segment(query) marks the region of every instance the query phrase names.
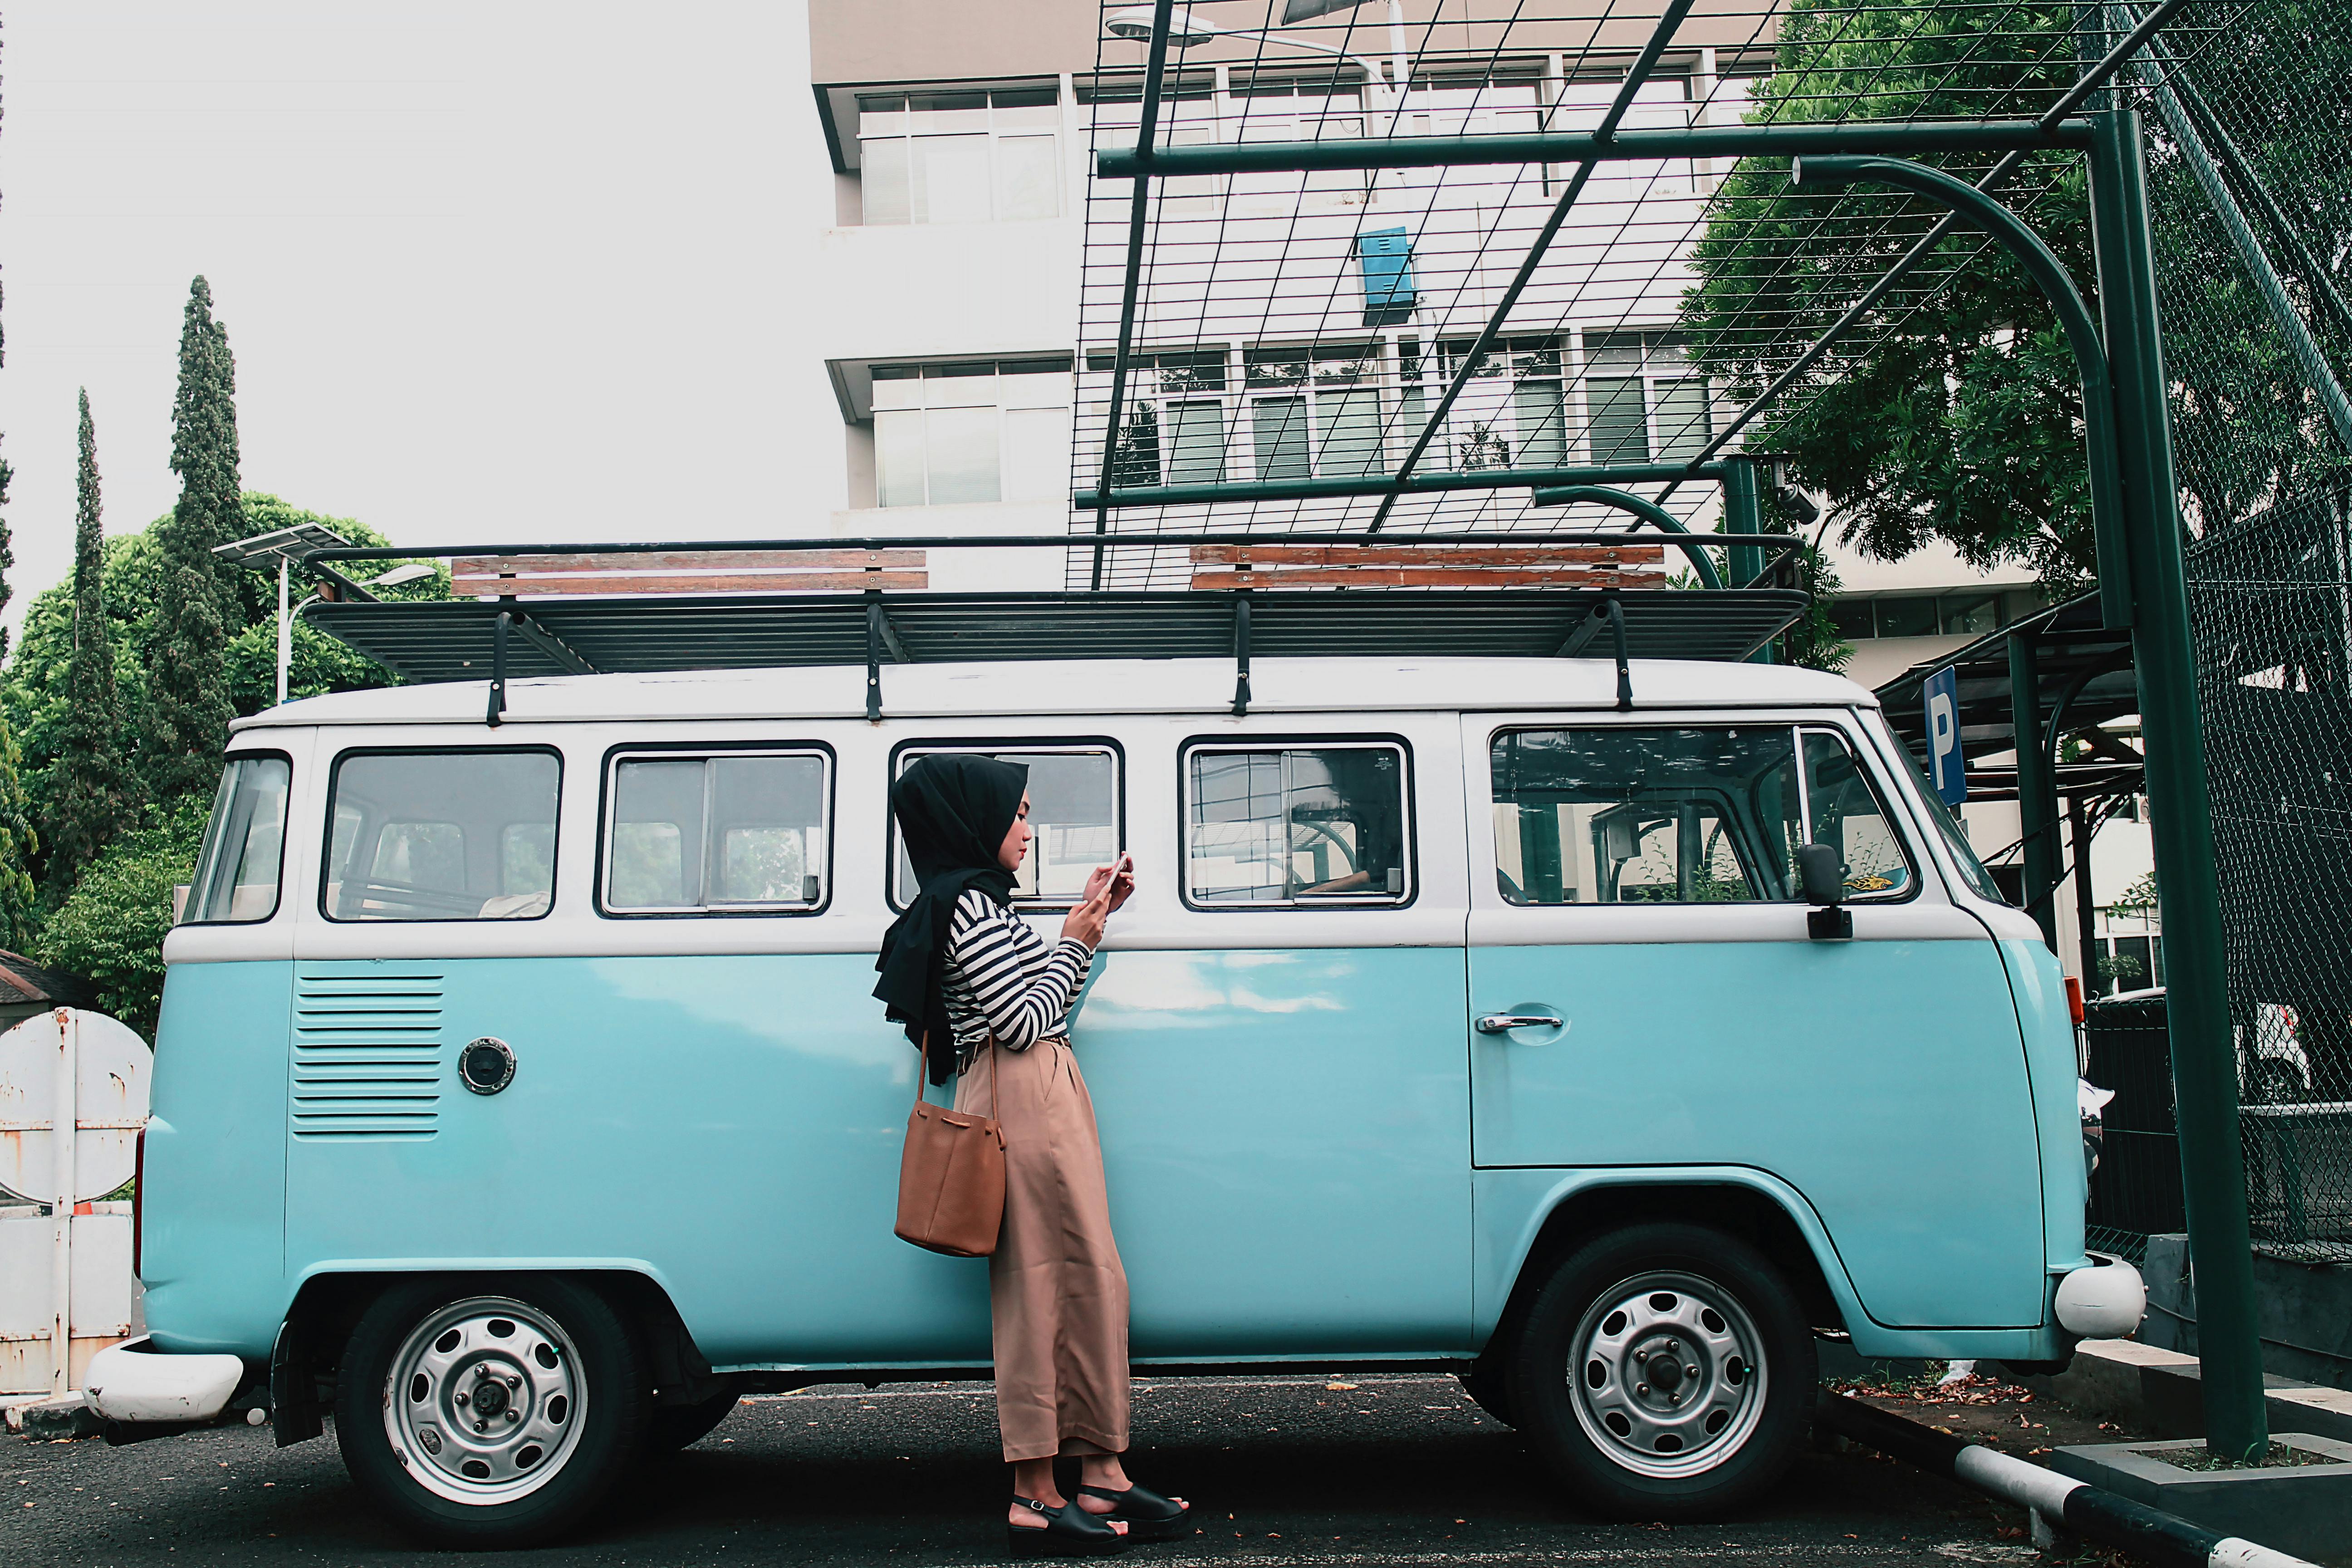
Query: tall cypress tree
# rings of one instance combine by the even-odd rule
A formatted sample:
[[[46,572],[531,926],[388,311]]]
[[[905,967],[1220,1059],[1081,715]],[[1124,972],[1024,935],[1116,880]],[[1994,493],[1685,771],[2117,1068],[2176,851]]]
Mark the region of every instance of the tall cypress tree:
[[[31,822],[29,805],[18,774],[19,751],[5,716],[0,716],[0,945],[16,950],[31,944],[36,916],[34,888],[28,867],[39,848]],[[0,514],[0,608],[4,608],[11,593],[5,570],[13,563],[5,516]],[[13,473],[4,459],[0,459],[0,507],[5,507]],[[5,654],[5,636],[0,633],[0,654]]]
[[[85,868],[131,818],[139,793],[121,746],[121,704],[115,682],[114,656],[104,602],[100,489],[89,401],[85,388],[80,395],[71,652],[66,679],[68,701],[58,754],[57,783],[47,822],[49,850],[46,878],[53,901],[61,900]]]
[[[184,310],[171,465],[183,485],[168,523],[157,530],[163,560],[155,626],[149,660],[148,723],[142,760],[150,790],[159,801],[209,789],[217,778],[232,709],[224,661],[237,590],[212,550],[243,535],[233,363],[225,326],[213,318],[208,283],[198,276]]]

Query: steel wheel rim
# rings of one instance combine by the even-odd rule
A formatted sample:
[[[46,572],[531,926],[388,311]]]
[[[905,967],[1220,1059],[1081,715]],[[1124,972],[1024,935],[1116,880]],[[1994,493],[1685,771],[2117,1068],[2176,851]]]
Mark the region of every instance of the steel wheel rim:
[[[395,1457],[412,1480],[440,1498],[467,1505],[488,1506],[517,1500],[549,1484],[573,1454],[586,1410],[586,1393],[574,1344],[559,1322],[537,1307],[508,1298],[477,1297],[452,1303],[422,1319],[404,1338],[392,1360],[383,1393],[385,1429]]]
[[[1602,1291],[1577,1325],[1566,1380],[1571,1405],[1587,1437],[1617,1466],[1644,1477],[1662,1479],[1686,1478],[1712,1469],[1745,1444],[1761,1420],[1768,1373],[1755,1322],[1732,1293],[1704,1277],[1675,1271],[1653,1271],[1628,1278]]]

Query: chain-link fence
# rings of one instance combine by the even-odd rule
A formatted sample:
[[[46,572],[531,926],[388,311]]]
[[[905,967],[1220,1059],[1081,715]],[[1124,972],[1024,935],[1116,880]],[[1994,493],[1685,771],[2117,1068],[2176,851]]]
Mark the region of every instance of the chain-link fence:
[[[2219,29],[2187,59],[2173,58],[2160,37],[2130,88],[2148,123],[2152,205],[2183,514],[2193,536],[2189,572],[2224,910],[2253,1235],[2259,1250],[2315,1261],[2352,1259],[2352,532],[2347,531],[2352,491],[2352,320],[2342,271],[2352,247],[2352,18],[2337,0],[2260,0],[2215,7],[2200,20]],[[2120,33],[2138,19],[2136,6],[2106,5],[2108,27]]]

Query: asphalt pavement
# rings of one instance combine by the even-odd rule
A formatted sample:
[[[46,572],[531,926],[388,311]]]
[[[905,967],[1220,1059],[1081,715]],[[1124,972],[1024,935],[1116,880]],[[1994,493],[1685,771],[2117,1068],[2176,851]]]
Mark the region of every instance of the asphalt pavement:
[[[1195,1500],[1203,1531],[1188,1543],[1134,1547],[1123,1560],[1168,1568],[1241,1562],[1271,1566],[1595,1563],[1746,1565],[2032,1563],[2021,1516],[1947,1483],[1864,1452],[1809,1453],[1765,1505],[1732,1522],[1673,1528],[1605,1523],[1562,1502],[1518,1437],[1475,1406],[1448,1376],[1350,1374],[1145,1381],[1137,1386],[1130,1471],[1141,1481]],[[484,1556],[483,1562],[561,1565],[788,1563],[942,1565],[999,1563],[1008,1474],[1000,1462],[988,1384],[821,1388],[743,1402],[720,1427],[684,1454],[648,1466],[605,1515],[570,1541],[532,1552]],[[421,1550],[374,1515],[346,1479],[332,1436],[279,1451],[267,1428],[222,1428],[130,1447],[0,1438],[0,1562],[82,1565],[384,1563],[415,1560]]]

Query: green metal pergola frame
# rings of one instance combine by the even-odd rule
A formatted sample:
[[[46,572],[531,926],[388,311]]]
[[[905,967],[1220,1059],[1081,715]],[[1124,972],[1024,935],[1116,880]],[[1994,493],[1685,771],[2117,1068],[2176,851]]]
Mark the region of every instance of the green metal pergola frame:
[[[1173,2],[1156,0],[1136,146],[1097,153],[1097,175],[1135,181],[1099,488],[1075,498],[1106,543],[1113,510],[1139,507],[1381,496],[1376,532],[1398,497],[1417,492],[1528,486],[1558,489],[1634,481],[1623,468],[1418,472],[1431,436],[1491,347],[1594,169],[1605,162],[1718,156],[1794,158],[1800,184],[1873,181],[1908,190],[1948,213],[1691,463],[1653,467],[1640,478],[1722,484],[1727,533],[1759,531],[1753,464],[1724,450],[1740,426],[1799,378],[1958,224],[1982,227],[2015,256],[2057,311],[2081,371],[2103,620],[2131,631],[2138,675],[2161,912],[2168,937],[2170,1034],[2191,1250],[2197,1261],[2208,1444],[2220,1454],[2248,1458],[2267,1443],[2213,839],[2189,620],[2139,119],[2127,108],[2081,111],[2186,3],[2157,5],[2039,119],[1894,124],[1866,122],[1625,132],[1618,127],[1694,3],[1670,0],[1599,127],[1591,132],[1280,142],[1174,148],[1157,144]],[[1360,479],[1120,488],[1111,483],[1135,335],[1151,184],[1172,175],[1571,163],[1577,169],[1414,445],[1393,474]],[[2095,321],[2062,262],[1992,192],[2034,151],[2087,149],[2099,316]],[[1906,159],[1907,153],[1986,151],[2004,154],[1975,186]],[[2021,764],[2027,822],[2057,816],[2048,769]],[[1731,580],[1747,581],[1755,563],[1732,559]],[[2030,647],[2021,651],[2019,679],[2033,678]]]

